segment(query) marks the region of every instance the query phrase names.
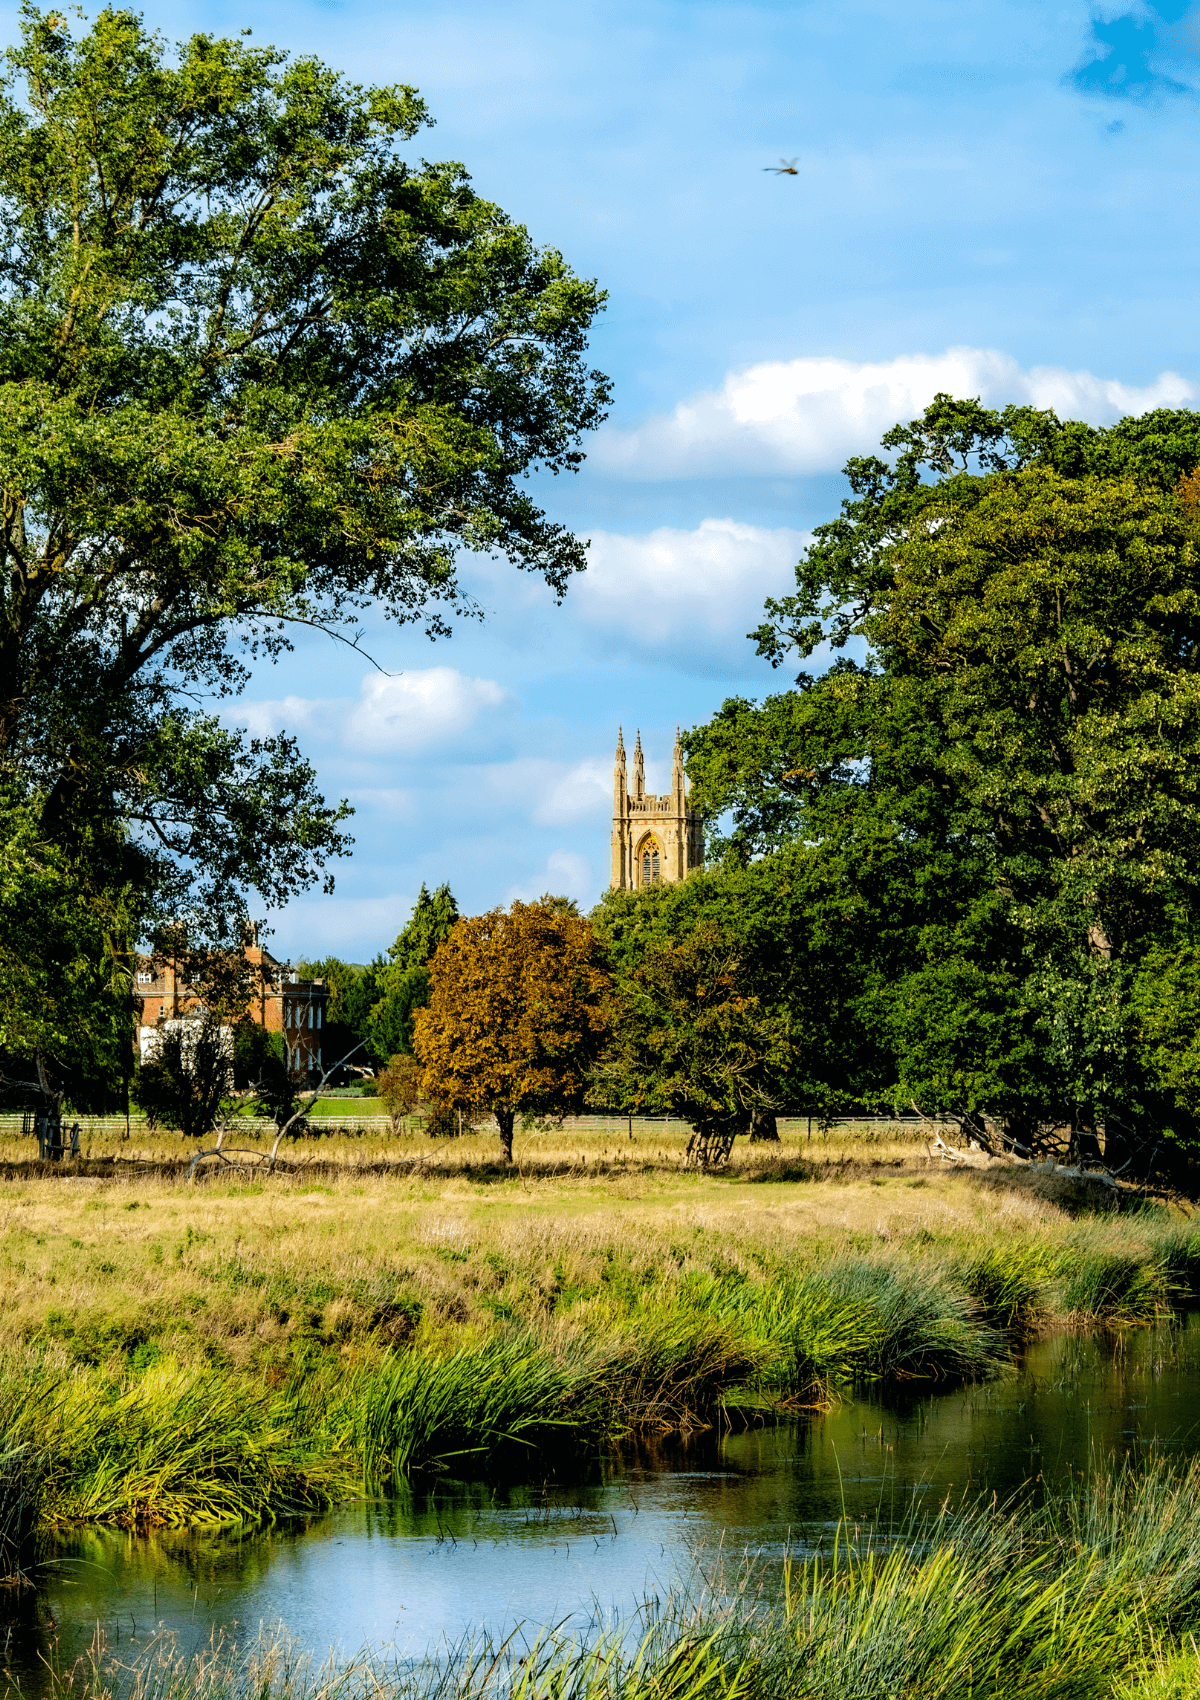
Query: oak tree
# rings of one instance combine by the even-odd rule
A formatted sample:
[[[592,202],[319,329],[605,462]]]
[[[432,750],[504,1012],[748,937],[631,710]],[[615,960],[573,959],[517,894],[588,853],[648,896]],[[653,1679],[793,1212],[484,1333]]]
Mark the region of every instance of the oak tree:
[[[1193,475],[1200,460],[1200,414],[1160,412],[1101,431],[1024,408],[997,413],[940,396],[924,416],[883,439],[893,457],[852,460],[842,517],[819,528],[798,568],[796,594],[768,603],[768,622],[753,635],[772,662],[809,657],[825,642],[844,652],[832,668],[759,705],[735,699],[687,742],[695,805],[729,823],[713,848],[742,861],[785,843],[841,867],[852,890],[885,884],[879,935],[863,932],[852,994],[854,1020],[875,1056],[875,1091],[967,1116],[997,1116],[1016,1130],[1061,1120],[1080,1132],[1103,1120],[1113,1152],[1163,1124],[1165,1083],[1144,1043],[1132,993],[1151,949],[1187,945],[1200,889],[1200,576]]]
[[[476,612],[456,570],[464,551],[497,552],[562,592],[584,563],[583,544],[539,509],[525,480],[531,468],[572,471],[607,404],[608,382],[585,362],[587,333],[604,296],[473,188],[462,165],[414,160],[410,144],[431,119],[413,87],[359,88],[317,60],[199,33],[172,50],[129,9],[105,9],[74,33],[65,13],[26,7],[0,98],[0,778],[6,787],[6,878],[14,902],[38,905],[42,867],[56,855],[118,945],[111,964],[127,995],[129,944],[167,918],[186,915],[195,941],[239,944],[253,903],[282,904],[347,847],[344,806],[326,802],[291,736],[249,737],[200,704],[238,693],[253,658],[280,654],[293,632],[315,627],[354,642],[363,609],[444,632],[454,612]]]
[[[740,952],[736,941],[709,917],[678,940],[655,939],[627,972],[617,974],[608,1044],[595,1073],[592,1096],[603,1105],[636,1114],[672,1111],[693,1127],[685,1161],[691,1166],[704,1167],[727,1160],[737,1134],[752,1132],[757,1117],[770,1118],[784,1102],[794,1050],[788,1009],[767,1004],[755,989],[757,967]]]

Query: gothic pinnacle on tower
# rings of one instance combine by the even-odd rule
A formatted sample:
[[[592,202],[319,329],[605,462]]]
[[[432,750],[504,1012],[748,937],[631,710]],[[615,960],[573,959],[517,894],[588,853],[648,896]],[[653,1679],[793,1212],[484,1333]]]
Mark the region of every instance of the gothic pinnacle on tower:
[[[628,799],[626,775],[626,761],[622,729],[619,727],[614,766],[614,820],[628,814]]]
[[[614,805],[611,844],[611,887],[616,890],[637,891],[646,887],[681,881],[703,866],[703,822],[688,804],[680,734],[677,726],[672,763],[671,794],[647,795],[645,788],[644,760],[639,729],[635,740],[632,789],[627,791],[624,734],[619,728],[614,769]]]

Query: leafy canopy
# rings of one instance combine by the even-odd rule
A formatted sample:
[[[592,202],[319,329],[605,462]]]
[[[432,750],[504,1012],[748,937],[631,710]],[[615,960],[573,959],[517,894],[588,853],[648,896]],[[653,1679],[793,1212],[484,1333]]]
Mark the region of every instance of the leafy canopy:
[[[899,1102],[1021,1121],[1166,1125],[1175,1113],[1136,1019],[1137,985],[1153,949],[1190,945],[1200,865],[1200,590],[1195,469],[1200,462],[1200,415],[1161,412],[1102,431],[1023,408],[997,413],[940,396],[922,418],[883,439],[895,456],[850,462],[851,495],[797,565],[795,595],[767,603],[768,621],[752,636],[774,664],[829,643],[842,655],[820,678],[801,672],[794,689],[758,705],[736,698],[686,741],[695,805],[723,822],[712,847],[741,862],[786,844],[839,873],[879,919],[857,942],[847,999],[881,1091]]]
[[[508,911],[497,909],[479,917],[459,919],[430,962],[430,1002],[415,1015],[414,1050],[424,1069],[421,1092],[429,1101],[456,1110],[482,1110],[496,1115],[505,1156],[510,1160],[515,1115],[559,1112],[582,1100],[589,1070],[605,1029],[608,979],[590,923],[546,903],[514,903]]]
[[[131,11],[105,9],[73,35],[63,14],[26,6],[0,94],[0,767],[40,844],[57,847],[96,891],[128,892],[138,931],[186,914],[192,938],[239,942],[252,900],[282,904],[347,847],[344,806],[326,804],[291,737],[248,738],[196,704],[240,690],[250,657],[279,653],[294,627],[317,626],[353,641],[365,607],[442,632],[454,612],[476,612],[457,580],[461,550],[497,551],[562,591],[583,562],[583,545],[539,510],[524,481],[531,467],[572,470],[607,404],[608,382],[585,364],[586,335],[604,296],[474,189],[460,164],[410,162],[405,149],[429,118],[412,87],[358,88],[316,60],[199,33],[173,51]]]
[[[697,1137],[688,1156],[701,1151],[700,1162],[708,1161],[711,1140],[720,1156],[727,1156],[736,1134],[748,1132],[753,1110],[774,1108],[794,1057],[787,1008],[767,1006],[754,989],[757,966],[739,952],[737,941],[711,918],[704,918],[679,940],[653,940],[632,970],[616,979],[609,1043],[596,1072],[592,1095],[598,1103],[636,1113],[670,1110],[689,1122]]]

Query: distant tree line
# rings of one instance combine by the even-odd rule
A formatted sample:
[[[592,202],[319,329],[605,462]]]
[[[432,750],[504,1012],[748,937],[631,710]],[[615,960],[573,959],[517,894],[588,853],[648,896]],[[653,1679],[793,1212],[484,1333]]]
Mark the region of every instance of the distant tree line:
[[[437,948],[450,935],[460,912],[447,882],[430,894],[423,882],[410,918],[386,953],[380,953],[367,965],[356,965],[333,956],[300,962],[298,972],[304,977],[324,979],[328,989],[323,1052],[331,1061],[360,1045],[353,1058],[354,1065],[374,1071],[383,1068],[394,1054],[411,1053],[415,1011],[429,1001],[430,987],[428,964]]]
[[[798,563],[794,594],[771,602],[753,641],[772,664],[801,663],[791,688],[757,703],[735,698],[685,740],[693,803],[708,817],[710,866],[681,885],[608,894],[591,917],[597,960],[609,982],[605,1031],[591,1031],[588,1086],[563,1095],[645,1111],[671,1108],[691,1122],[702,1157],[769,1123],[773,1109],[805,1106],[827,1116],[864,1109],[954,1118],[976,1142],[1029,1154],[1049,1141],[1133,1175],[1179,1165],[1200,1145],[1200,414],[1163,410],[1101,430],[1025,407],[998,411],[940,396],[920,418],[883,439],[890,456],[853,459],[846,470],[852,493]],[[444,962],[434,957],[431,1013],[417,1019],[415,1041],[432,1091],[441,1064],[432,1031]],[[459,968],[458,1022],[470,979]]]

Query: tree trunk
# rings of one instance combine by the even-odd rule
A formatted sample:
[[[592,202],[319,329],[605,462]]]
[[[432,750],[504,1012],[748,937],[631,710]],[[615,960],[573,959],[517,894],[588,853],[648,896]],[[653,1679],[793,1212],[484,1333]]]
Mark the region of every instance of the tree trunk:
[[[515,1112],[511,1110],[495,1110],[504,1160],[510,1165],[513,1160],[512,1150]]]
[[[1023,1158],[1030,1158],[1034,1151],[1037,1127],[1032,1117],[1019,1113],[1007,1116],[1002,1125],[1001,1140],[1002,1149],[1014,1153]]]
[[[1104,1123],[1104,1162],[1111,1173],[1132,1167],[1135,1154],[1133,1144],[1124,1128],[1119,1127],[1111,1121]]]
[[[1092,1162],[1099,1164],[1103,1161],[1098,1137],[1094,1127],[1081,1119],[1072,1126],[1069,1156],[1079,1163]]]
[[[54,1161],[61,1159],[63,1149],[61,1127],[62,1093],[52,1090],[47,1074],[43,1054],[38,1050],[35,1058],[40,1087],[44,1102],[37,1121],[39,1144],[39,1156]]]
[[[776,1112],[772,1109],[751,1109],[749,1135],[750,1142],[763,1141],[779,1142],[780,1138],[778,1130]]]

